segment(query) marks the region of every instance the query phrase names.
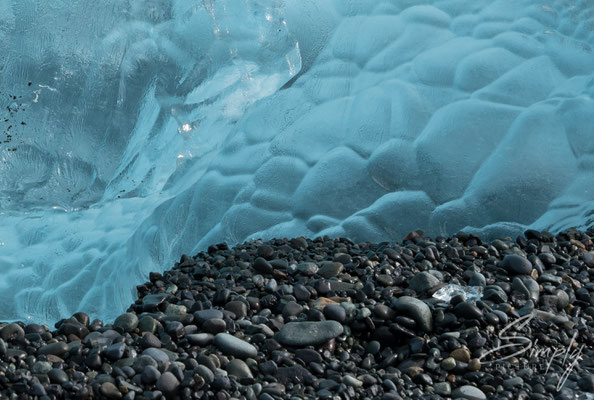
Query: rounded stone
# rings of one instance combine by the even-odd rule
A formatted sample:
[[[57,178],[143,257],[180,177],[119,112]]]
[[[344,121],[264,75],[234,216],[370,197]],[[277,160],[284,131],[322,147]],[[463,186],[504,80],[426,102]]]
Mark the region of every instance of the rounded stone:
[[[114,328],[118,328],[125,332],[133,332],[137,328],[139,321],[137,315],[133,313],[126,313],[117,317],[113,324]]]
[[[157,389],[163,392],[164,394],[169,395],[174,394],[177,389],[179,385],[179,382],[173,373],[167,371],[162,374],[157,381],[156,385]]]
[[[468,350],[464,348],[459,348],[454,350],[450,353],[450,357],[454,358],[455,360],[460,361],[466,363],[470,360],[470,354]]]
[[[247,358],[254,358],[257,356],[258,352],[256,347],[245,341],[227,333],[220,333],[215,336],[214,342],[216,346],[225,354],[244,359]]]
[[[483,314],[481,310],[475,305],[469,302],[461,302],[454,307],[454,312],[456,316],[461,317],[467,319],[479,319],[483,318]]]
[[[531,262],[527,259],[521,256],[514,254],[506,255],[503,259],[499,264],[499,267],[503,268],[509,273],[514,274],[525,275],[529,275],[533,267]]]
[[[234,359],[228,362],[225,368],[229,375],[235,376],[240,379],[247,378],[253,378],[252,372],[247,364],[243,360],[239,359]]]
[[[448,371],[453,370],[456,366],[456,360],[452,357],[447,357],[441,362],[441,366],[444,370]]]
[[[327,279],[332,277],[336,277],[337,275],[341,273],[344,267],[342,263],[338,262],[324,262],[318,271],[318,275],[322,276],[322,277]]]
[[[52,365],[50,362],[44,361],[39,361],[34,363],[30,371],[34,374],[46,374],[52,369]]]
[[[449,396],[451,393],[451,387],[449,383],[447,382],[438,382],[433,385],[436,394],[443,396]]]
[[[109,399],[118,399],[122,398],[122,394],[114,384],[110,382],[103,382],[99,388],[99,391],[101,394]]]
[[[51,382],[57,384],[62,384],[68,381],[69,379],[68,374],[64,371],[55,367],[48,372],[48,376]]]
[[[420,294],[425,293],[438,286],[440,282],[435,276],[428,272],[423,271],[415,275],[409,282],[409,288],[413,289],[416,292]]]
[[[393,307],[395,310],[403,313],[415,320],[420,327],[426,332],[430,332],[433,328],[433,319],[430,308],[422,301],[416,298],[408,296],[403,296],[393,301]]]
[[[151,365],[147,365],[144,369],[141,375],[141,379],[143,383],[148,385],[153,384],[160,378],[161,374],[159,370],[153,366]]]
[[[19,325],[16,323],[11,323],[7,325],[0,329],[0,338],[5,341],[9,341],[17,337],[21,337],[25,335],[24,329]]]
[[[241,319],[246,317],[248,312],[248,310],[247,306],[244,302],[237,300],[233,301],[229,301],[225,306],[225,309],[234,313],[237,319]]]
[[[208,333],[215,334],[220,333],[225,331],[227,327],[226,323],[223,319],[213,318],[215,319],[210,319],[204,322],[202,326],[203,330]]]
[[[484,275],[482,273],[478,272],[474,272],[470,278],[468,284],[471,286],[485,286],[486,284],[486,279]]]
[[[342,323],[346,320],[346,312],[344,308],[342,306],[338,305],[331,304],[331,305],[326,306],[323,311],[324,315],[325,316],[327,320],[331,320],[336,321]]]
[[[284,324],[276,336],[276,340],[283,345],[298,347],[303,347],[311,345],[318,345],[326,342],[341,335],[344,331],[343,325],[336,321],[305,321],[303,322],[292,322]]]
[[[468,369],[471,371],[479,371],[481,368],[481,363],[479,359],[477,358],[473,358],[475,359],[471,359],[468,363]]]
[[[147,332],[154,333],[156,330],[157,326],[157,322],[153,317],[149,316],[144,316],[139,320],[138,324],[138,328],[141,333],[143,332]]]

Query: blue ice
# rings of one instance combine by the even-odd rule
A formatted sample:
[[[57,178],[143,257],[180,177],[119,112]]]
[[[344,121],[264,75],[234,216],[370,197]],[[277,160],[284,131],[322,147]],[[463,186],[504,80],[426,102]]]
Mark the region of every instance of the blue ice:
[[[193,254],[223,240],[231,244],[254,238],[331,235],[370,241],[400,240],[410,230],[422,229],[431,235],[449,235],[463,229],[485,237],[514,236],[528,228],[554,232],[571,227],[586,229],[594,222],[594,54],[594,9],[590,1],[532,0],[202,0],[122,0],[56,2],[37,0],[6,0],[0,6],[0,320],[52,321],[80,310],[109,321],[119,314],[134,300],[134,287],[145,280],[149,272],[167,269],[183,253]]]

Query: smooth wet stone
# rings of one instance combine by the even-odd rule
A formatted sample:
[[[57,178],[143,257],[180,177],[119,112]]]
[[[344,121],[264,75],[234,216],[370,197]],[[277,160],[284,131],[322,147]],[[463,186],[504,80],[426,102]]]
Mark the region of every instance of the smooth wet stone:
[[[224,367],[229,375],[235,376],[239,379],[246,378],[253,378],[252,372],[247,364],[243,360],[239,359],[233,359]]]
[[[415,320],[420,327],[426,332],[430,332],[433,327],[433,319],[430,308],[422,301],[413,297],[407,296],[403,296],[393,301],[392,305],[395,310],[405,314]]]
[[[556,292],[555,290],[555,295],[557,298],[557,307],[560,309],[565,309],[569,304],[569,297],[566,291],[562,290],[557,290]]]
[[[57,384],[62,384],[68,381],[70,379],[69,378],[68,374],[64,371],[60,369],[56,368],[52,368],[48,373],[48,376],[51,382]]]
[[[338,262],[324,262],[318,271],[318,275],[322,276],[322,277],[327,279],[333,277],[335,277],[343,271],[344,265]]]
[[[57,342],[42,346],[38,351],[38,354],[50,355],[61,356],[64,354],[68,352],[68,345],[64,342]]]
[[[123,342],[119,342],[109,346],[105,349],[103,354],[109,359],[112,361],[114,361],[118,360],[123,357],[126,348],[126,344]]]
[[[557,285],[561,284],[563,279],[559,276],[554,275],[549,273],[544,273],[538,278],[538,282],[543,283],[553,283]]]
[[[165,315],[172,316],[183,316],[188,313],[187,312],[187,308],[185,306],[181,305],[172,304],[168,304],[165,310]]]
[[[345,322],[346,318],[346,312],[344,308],[342,306],[338,305],[331,305],[333,304],[326,306],[323,311],[324,315],[327,320],[332,320],[341,323]]]
[[[287,302],[283,309],[282,313],[283,317],[297,316],[298,315],[303,311],[303,306],[294,301],[291,301]]]
[[[474,272],[470,278],[468,284],[468,285],[473,286],[485,286],[486,284],[486,279],[484,275],[482,273],[478,272]]]
[[[7,325],[0,329],[0,338],[5,341],[9,341],[12,340],[17,337],[21,337],[25,335],[25,333],[22,327],[16,323],[12,323]]]
[[[508,301],[508,297],[504,290],[500,287],[496,285],[488,285],[484,290],[483,295],[483,299],[486,300],[492,301],[497,304],[504,303]]]
[[[211,334],[207,333],[197,333],[199,334],[194,334],[186,335],[185,337],[191,345],[206,346],[214,342],[214,340],[215,336]]]
[[[135,330],[138,325],[138,317],[133,313],[125,313],[116,318],[113,324],[114,328],[118,328],[125,332],[131,332]]]
[[[162,344],[159,338],[153,334],[149,332],[145,332],[139,341],[139,343],[143,349],[150,348],[150,347],[161,348]]]
[[[148,348],[143,351],[142,354],[143,355],[149,356],[155,360],[158,364],[158,365],[162,365],[170,361],[170,359],[166,352],[160,349],[154,348]]]
[[[521,256],[514,254],[510,255],[506,255],[503,259],[499,264],[499,267],[505,269],[508,273],[512,274],[525,275],[529,275],[533,267],[531,262],[527,259]]]
[[[147,365],[144,369],[141,375],[141,379],[142,383],[149,385],[153,384],[160,378],[161,374],[161,373],[158,369],[151,365]]]
[[[470,359],[470,353],[467,349],[463,348],[453,350],[450,354],[450,357],[455,358],[453,359],[467,363]]]
[[[362,381],[351,376],[349,375],[347,375],[342,378],[342,381],[345,385],[350,386],[355,388],[359,388],[363,386],[363,381]]]
[[[195,311],[193,315],[197,323],[201,325],[208,320],[213,319],[222,319],[224,318],[224,314],[220,310],[214,309],[209,309],[205,310]]]
[[[236,300],[235,301],[231,301],[229,302],[225,305],[225,309],[234,313],[237,319],[241,319],[246,317],[248,312],[248,308],[246,304],[242,301]]]
[[[162,374],[157,381],[156,386],[159,390],[168,395],[175,393],[179,386],[179,382],[175,376],[171,372],[167,371]]]
[[[452,398],[459,398],[469,400],[486,400],[487,398],[484,392],[477,388],[469,385],[465,385],[458,388],[452,391]]]
[[[479,371],[481,368],[481,363],[479,359],[477,358],[473,358],[475,359],[471,359],[468,363],[468,367],[469,371]]]
[[[309,262],[305,262],[303,263],[299,263],[297,267],[297,271],[307,276],[312,276],[318,272],[319,268],[315,263]]]
[[[198,365],[198,366],[194,368],[194,372],[201,376],[208,384],[212,383],[214,379],[214,373],[207,367],[203,365]]]
[[[540,289],[538,284],[535,280],[530,277],[524,277],[523,279],[522,277],[522,282],[528,290],[529,292],[529,296],[534,302],[538,302],[539,301],[540,293]]]
[[[202,328],[205,332],[213,334],[217,334],[223,332],[225,332],[226,328],[227,328],[226,323],[223,319],[214,318],[206,321],[202,324]]]
[[[302,347],[310,345],[319,345],[339,336],[344,332],[344,328],[339,322],[333,321],[307,321],[303,322],[291,322],[284,325],[276,335],[276,339],[279,343],[290,346],[298,347]]]
[[[154,333],[156,330],[157,326],[157,322],[153,317],[149,316],[145,316],[141,317],[138,323],[138,328],[141,334],[143,332],[147,332]]]
[[[253,266],[254,270],[262,274],[273,274],[271,273],[275,270],[274,269],[270,263],[265,259],[261,257],[259,257],[254,260]]]
[[[442,368],[447,371],[453,370],[456,366],[456,360],[452,357],[448,357],[443,360],[442,359],[441,366]]]
[[[461,317],[467,319],[479,319],[483,318],[483,313],[476,305],[469,302],[461,302],[454,307],[454,312],[456,316]]]
[[[321,363],[323,359],[322,358],[321,354],[317,351],[312,349],[297,349],[295,352],[295,357],[302,360],[307,364],[314,362]]]
[[[122,394],[114,384],[110,382],[103,382],[99,388],[99,392],[104,396],[109,399],[118,399],[122,398]]]
[[[172,297],[170,294],[164,293],[158,294],[151,294],[143,297],[142,302],[143,306],[143,310],[148,311],[154,311],[162,304],[167,300]]]
[[[423,272],[416,274],[409,282],[409,287],[419,294],[424,293],[433,289],[438,286],[440,282],[435,276],[428,272]]]
[[[435,392],[436,393],[443,396],[449,396],[451,393],[451,387],[449,383],[447,382],[438,382],[433,385]]]
[[[50,362],[44,361],[38,361],[33,364],[31,371],[34,374],[46,374],[52,369],[52,365]]]
[[[247,358],[253,358],[257,356],[258,352],[256,347],[247,342],[232,335],[225,333],[220,333],[215,336],[214,344],[225,354],[244,359]]]

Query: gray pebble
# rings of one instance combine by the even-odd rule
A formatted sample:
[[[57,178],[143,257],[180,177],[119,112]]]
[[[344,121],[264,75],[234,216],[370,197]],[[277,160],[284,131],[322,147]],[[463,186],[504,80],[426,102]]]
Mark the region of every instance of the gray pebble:
[[[240,358],[253,358],[257,356],[257,348],[245,341],[227,333],[220,333],[215,336],[214,342],[217,347],[225,354]]]

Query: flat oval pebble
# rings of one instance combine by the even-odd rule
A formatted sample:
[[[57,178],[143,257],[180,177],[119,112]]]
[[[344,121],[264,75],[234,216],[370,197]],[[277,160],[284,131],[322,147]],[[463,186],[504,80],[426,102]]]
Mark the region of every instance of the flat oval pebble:
[[[258,352],[256,347],[245,341],[227,333],[220,333],[215,336],[214,343],[221,351],[227,355],[231,355],[240,358],[252,358],[256,357]]]
[[[478,400],[486,400],[486,396],[484,392],[477,388],[473,386],[469,385],[465,385],[460,387],[453,390],[451,394],[454,399]]]
[[[276,338],[279,343],[289,346],[302,347],[312,345],[318,345],[326,342],[341,335],[344,331],[343,325],[336,321],[306,321],[304,322],[291,322],[284,325],[277,334]]]

